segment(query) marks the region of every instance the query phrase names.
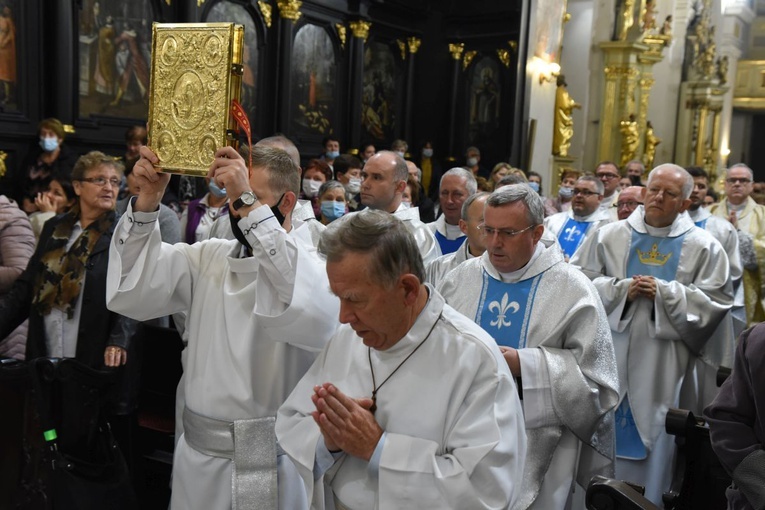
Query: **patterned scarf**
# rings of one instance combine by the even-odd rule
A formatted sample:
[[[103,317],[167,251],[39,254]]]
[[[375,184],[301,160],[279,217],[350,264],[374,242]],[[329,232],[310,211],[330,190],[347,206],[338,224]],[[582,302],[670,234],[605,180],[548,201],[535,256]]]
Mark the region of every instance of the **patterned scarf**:
[[[79,206],[75,205],[55,228],[49,242],[50,250],[41,256],[42,269],[36,279],[35,285],[36,293],[31,305],[42,315],[46,315],[54,308],[64,311],[70,320],[73,316],[76,303],[82,289],[87,261],[100,236],[114,224],[116,217],[115,210],[107,211],[83,230],[67,252],[66,248],[74,227],[80,216]]]

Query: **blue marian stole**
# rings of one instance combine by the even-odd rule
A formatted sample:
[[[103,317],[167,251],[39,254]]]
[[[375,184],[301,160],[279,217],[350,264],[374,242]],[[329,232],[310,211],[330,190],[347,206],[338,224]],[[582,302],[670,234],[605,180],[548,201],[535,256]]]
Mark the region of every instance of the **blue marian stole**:
[[[568,258],[572,257],[574,253],[583,240],[590,223],[582,221],[578,221],[573,218],[569,218],[561,230],[558,236],[558,240],[564,253]]]
[[[705,229],[708,218],[706,218],[695,223],[696,226],[702,229]]]
[[[444,255],[455,252],[461,246],[465,239],[465,236],[461,236],[454,240],[450,240],[445,236],[436,230],[435,235],[440,247],[442,255]]]
[[[636,275],[651,276],[666,281],[671,281],[675,280],[685,234],[674,238],[666,237],[656,237],[640,233],[633,229],[627,264],[627,277],[632,277]],[[627,395],[616,411],[616,453],[618,457],[641,460],[646,458],[647,452],[635,424]]]
[[[532,278],[514,283],[506,283],[491,277],[484,269],[481,295],[475,318],[475,322],[491,335],[499,345],[517,348],[525,348],[530,320],[530,313],[533,307],[536,292],[543,273]]]

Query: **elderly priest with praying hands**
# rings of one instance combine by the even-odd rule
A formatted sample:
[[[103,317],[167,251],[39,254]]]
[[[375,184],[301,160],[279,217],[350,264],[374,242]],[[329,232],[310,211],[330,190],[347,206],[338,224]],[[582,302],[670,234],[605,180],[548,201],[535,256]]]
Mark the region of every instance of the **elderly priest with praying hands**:
[[[456,508],[510,508],[519,494],[526,448],[522,410],[513,378],[495,342],[481,328],[451,308],[431,286],[423,283],[423,263],[414,239],[402,222],[386,212],[367,210],[336,220],[322,235],[318,250],[325,256],[330,287],[339,298],[341,326],[277,414],[276,430],[280,445],[292,459],[304,481],[307,496],[314,508],[332,507],[346,509]]]

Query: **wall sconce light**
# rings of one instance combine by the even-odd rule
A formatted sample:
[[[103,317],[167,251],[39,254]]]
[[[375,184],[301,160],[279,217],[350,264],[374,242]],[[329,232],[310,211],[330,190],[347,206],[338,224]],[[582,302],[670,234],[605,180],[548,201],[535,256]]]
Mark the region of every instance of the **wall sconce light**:
[[[560,64],[554,62],[550,63],[547,63],[541,66],[540,65],[539,80],[540,86],[545,82],[553,82],[560,75],[561,69]]]

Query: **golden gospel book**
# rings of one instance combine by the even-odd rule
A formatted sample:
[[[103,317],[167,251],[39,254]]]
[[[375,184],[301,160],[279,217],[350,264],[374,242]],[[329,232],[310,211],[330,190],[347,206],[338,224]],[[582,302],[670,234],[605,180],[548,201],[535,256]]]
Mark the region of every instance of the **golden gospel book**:
[[[236,123],[231,112],[232,99],[239,101],[241,88],[244,26],[231,23],[207,23],[165,24],[153,23],[148,127],[148,145],[157,155],[160,161],[157,167],[166,172],[198,176],[205,176],[218,148],[228,145],[236,146]]]

